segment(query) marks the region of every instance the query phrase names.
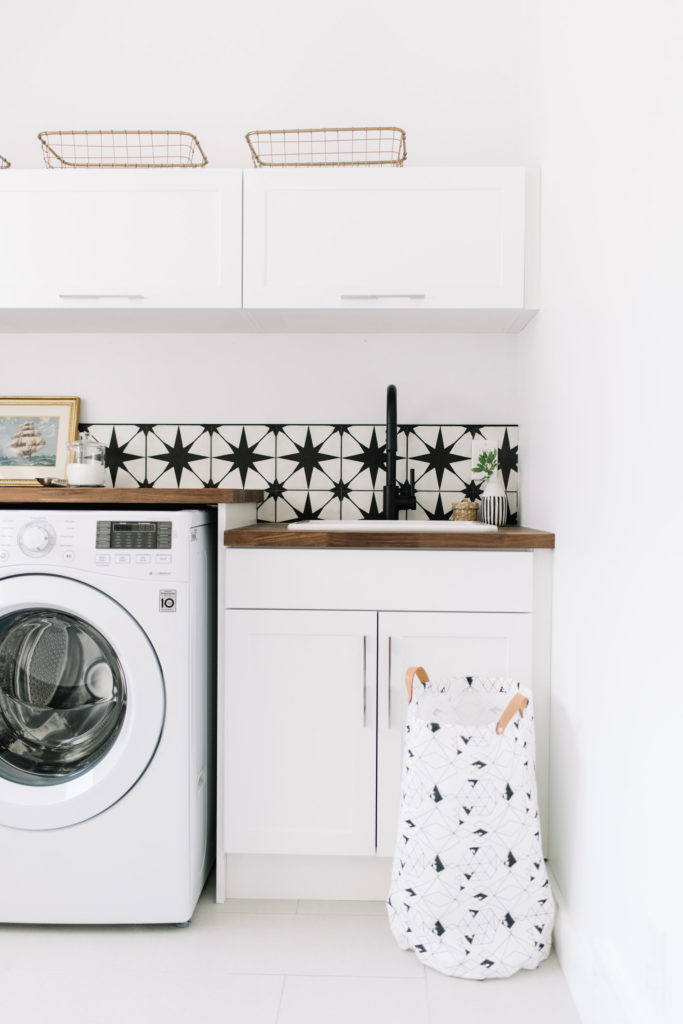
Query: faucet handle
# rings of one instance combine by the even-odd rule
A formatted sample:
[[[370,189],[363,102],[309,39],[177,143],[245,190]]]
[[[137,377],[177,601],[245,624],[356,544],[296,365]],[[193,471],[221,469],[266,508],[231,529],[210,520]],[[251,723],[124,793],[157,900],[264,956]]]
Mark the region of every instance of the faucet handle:
[[[410,469],[410,483],[406,480],[401,486],[401,491],[404,496],[413,497],[415,496],[415,469]]]
[[[416,509],[415,470],[411,469],[410,474],[410,483],[406,480],[398,488],[398,495],[399,507],[403,509]]]

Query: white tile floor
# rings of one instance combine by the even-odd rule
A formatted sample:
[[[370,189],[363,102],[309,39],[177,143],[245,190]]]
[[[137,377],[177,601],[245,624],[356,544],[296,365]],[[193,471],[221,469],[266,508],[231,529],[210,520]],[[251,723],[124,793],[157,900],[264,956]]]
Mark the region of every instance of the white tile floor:
[[[108,927],[0,926],[0,1012],[3,1020],[20,1020],[28,1024],[174,1024],[213,1021],[229,1024],[379,1024],[494,1024],[505,1019],[506,1024],[580,1024],[556,958],[552,957],[535,972],[522,972],[504,981],[471,982],[448,978],[423,967],[412,953],[398,950],[389,931],[383,903],[331,903],[320,901],[233,901],[216,906],[210,879],[189,929],[170,926]]]

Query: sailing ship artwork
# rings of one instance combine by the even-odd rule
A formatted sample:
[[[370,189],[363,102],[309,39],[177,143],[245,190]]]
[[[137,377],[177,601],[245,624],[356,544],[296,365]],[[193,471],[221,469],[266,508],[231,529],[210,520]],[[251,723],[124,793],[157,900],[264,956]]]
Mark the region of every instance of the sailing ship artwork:
[[[15,396],[0,396],[0,487],[40,486],[48,477],[51,482],[65,481],[68,456],[68,443],[77,436],[80,405],[79,397]]]
[[[39,467],[54,466],[56,460],[59,429],[59,417],[36,417],[32,419],[13,416],[7,416],[0,419],[0,466],[23,467]]]

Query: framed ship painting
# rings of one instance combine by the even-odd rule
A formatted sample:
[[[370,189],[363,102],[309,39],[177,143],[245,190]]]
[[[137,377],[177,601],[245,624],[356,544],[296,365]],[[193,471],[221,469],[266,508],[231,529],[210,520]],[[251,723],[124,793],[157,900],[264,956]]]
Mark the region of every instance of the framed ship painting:
[[[0,486],[19,486],[38,485],[38,478],[65,479],[68,452],[67,444],[76,438],[78,429],[79,397],[0,397]]]

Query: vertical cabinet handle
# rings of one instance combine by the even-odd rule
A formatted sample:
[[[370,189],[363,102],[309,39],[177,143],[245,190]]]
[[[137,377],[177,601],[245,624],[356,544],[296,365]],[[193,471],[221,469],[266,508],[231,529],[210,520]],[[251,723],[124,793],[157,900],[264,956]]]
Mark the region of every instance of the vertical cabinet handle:
[[[391,729],[391,680],[392,658],[392,638],[388,637],[388,661],[387,684],[387,727]]]
[[[363,692],[362,696],[363,718],[363,728],[366,728],[366,707],[367,671],[367,636],[363,635]]]

